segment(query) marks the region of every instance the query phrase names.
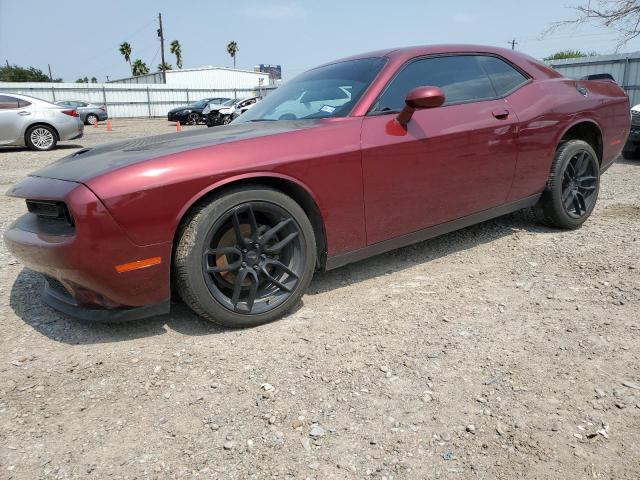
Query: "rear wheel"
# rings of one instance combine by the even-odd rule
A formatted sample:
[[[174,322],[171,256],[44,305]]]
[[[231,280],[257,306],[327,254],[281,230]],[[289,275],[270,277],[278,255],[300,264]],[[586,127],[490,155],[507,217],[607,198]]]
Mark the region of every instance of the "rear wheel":
[[[556,152],[547,186],[538,205],[533,209],[537,219],[548,225],[561,228],[574,229],[580,227],[590,215],[595,206],[599,190],[599,165],[595,151],[588,143],[580,140],[571,140],[560,145]]]
[[[316,249],[314,233],[309,220],[299,205],[281,192],[265,187],[254,187],[233,191],[195,209],[184,222],[174,257],[174,276],[179,295],[196,313],[213,322],[229,327],[249,327],[275,320],[295,305],[306,290],[312,277],[316,258]]]
[[[27,146],[32,150],[41,151],[45,151],[53,149],[57,143],[57,134],[51,127],[44,125],[35,125],[27,130],[25,137]]]
[[[93,114],[88,114],[86,118],[86,123],[90,125],[94,125],[94,124],[98,123],[98,119],[97,115]]]

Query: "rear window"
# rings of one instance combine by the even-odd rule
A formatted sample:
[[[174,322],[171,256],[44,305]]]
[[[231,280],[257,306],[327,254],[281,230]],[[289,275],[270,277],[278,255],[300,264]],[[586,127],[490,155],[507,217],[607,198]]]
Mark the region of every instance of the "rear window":
[[[496,57],[488,56],[482,56],[478,59],[491,80],[498,96],[503,96],[509,93],[524,83],[529,79],[508,63]]]
[[[17,98],[6,95],[0,95],[0,110],[12,109],[19,108],[19,103]]]

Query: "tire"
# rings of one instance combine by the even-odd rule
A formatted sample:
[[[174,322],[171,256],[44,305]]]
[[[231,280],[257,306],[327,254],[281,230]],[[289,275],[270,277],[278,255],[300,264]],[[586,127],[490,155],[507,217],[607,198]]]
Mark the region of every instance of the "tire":
[[[56,146],[58,139],[57,134],[53,128],[47,125],[34,125],[28,129],[25,135],[25,140],[26,144],[31,150],[40,151],[45,151],[52,150]]]
[[[98,123],[98,119],[97,115],[93,114],[89,114],[86,116],[85,123],[88,125],[93,125],[97,123]]]
[[[187,118],[186,123],[190,125],[197,125],[200,121],[200,116],[197,112],[192,112],[188,114]]]
[[[596,204],[600,184],[599,165],[596,153],[588,143],[581,140],[571,140],[561,144],[556,151],[547,185],[538,204],[532,209],[532,213],[538,221],[552,227],[567,229],[575,229],[580,227],[591,214]]]
[[[627,159],[628,160],[638,160],[640,157],[640,152],[636,149],[632,150],[623,150],[621,154],[623,158]]]
[[[232,115],[227,115],[225,116],[224,116],[221,122],[222,125],[226,125],[230,124],[233,119],[232,120]]]
[[[308,217],[296,202],[281,192],[264,185],[233,190],[195,208],[182,222],[173,259],[173,275],[175,286],[181,298],[194,312],[208,320],[225,327],[241,328],[259,325],[278,319],[295,305],[306,291],[313,275],[316,259],[316,248],[314,232]]]

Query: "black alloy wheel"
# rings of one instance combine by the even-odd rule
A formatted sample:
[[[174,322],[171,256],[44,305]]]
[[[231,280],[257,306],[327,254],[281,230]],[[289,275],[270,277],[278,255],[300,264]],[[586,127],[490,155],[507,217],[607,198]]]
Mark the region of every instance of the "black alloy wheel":
[[[534,219],[549,226],[570,229],[579,228],[591,214],[595,206],[599,190],[600,174],[600,167],[598,157],[591,145],[583,140],[573,139],[561,143],[557,149],[552,163],[548,181],[537,205],[529,210]]]
[[[200,120],[200,116],[199,114],[195,112],[192,112],[188,114],[187,119],[187,124],[192,125],[196,125],[199,121]]]
[[[568,215],[573,218],[580,218],[591,211],[596,202],[597,184],[597,163],[592,160],[590,152],[583,150],[575,153],[568,162],[564,171],[562,185],[562,197],[563,205]]]
[[[236,207],[220,218],[209,233],[203,257],[203,273],[210,292],[223,306],[235,312],[250,314],[261,314],[278,306],[290,295],[302,275],[304,268],[305,246],[301,239],[300,228],[295,221],[286,211],[276,205],[262,202],[248,202]]]
[[[183,219],[173,257],[173,281],[179,294],[188,306],[202,317],[224,326],[237,328],[259,325],[278,319],[300,301],[312,278],[317,256],[315,234],[309,218],[297,202],[283,193],[270,187],[258,185],[239,187],[196,207]]]

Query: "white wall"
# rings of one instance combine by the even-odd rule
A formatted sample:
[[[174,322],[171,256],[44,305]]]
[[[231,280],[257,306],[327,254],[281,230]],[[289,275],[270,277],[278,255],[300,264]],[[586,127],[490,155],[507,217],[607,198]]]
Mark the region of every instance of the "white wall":
[[[188,88],[171,85],[153,84],[116,84],[112,83],[102,84],[50,83],[30,82],[26,83],[0,82],[0,92],[11,93],[21,93],[49,101],[72,100],[87,101],[101,105],[106,104],[109,117],[165,117],[169,109],[191,103],[205,97],[217,97],[240,98],[259,94],[258,87],[254,85],[246,88],[227,89],[205,88]]]

